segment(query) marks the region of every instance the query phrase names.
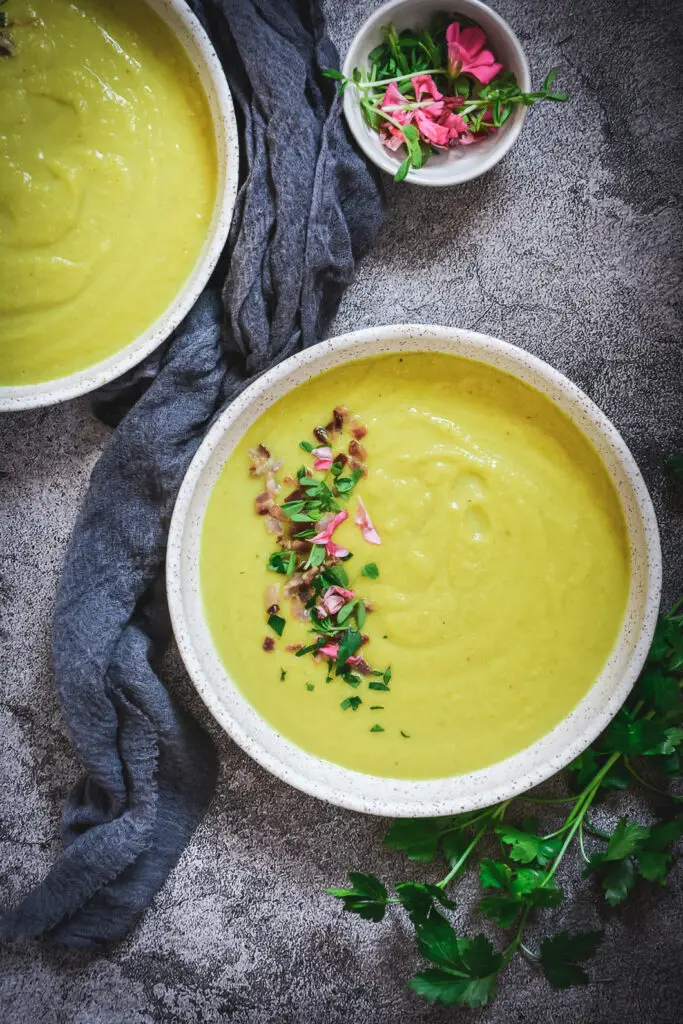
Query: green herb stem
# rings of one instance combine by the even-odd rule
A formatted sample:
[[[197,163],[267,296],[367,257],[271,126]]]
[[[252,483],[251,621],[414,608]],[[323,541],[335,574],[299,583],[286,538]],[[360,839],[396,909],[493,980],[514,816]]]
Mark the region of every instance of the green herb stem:
[[[630,760],[628,757],[624,757],[624,763],[627,770],[634,779],[642,786],[648,790],[673,802],[683,802],[683,797],[668,792],[651,784],[646,780],[634,769]]]
[[[531,907],[527,906],[522,913],[516,933],[513,939],[506,949],[504,950],[502,955],[506,964],[508,963],[521,943],[521,938]]]
[[[449,872],[437,885],[443,889],[449,884],[466,861],[479,842],[482,837],[488,829],[488,821],[478,832],[461,856],[457,860]]]
[[[572,813],[574,820],[565,840],[550,870],[541,884],[540,888],[546,887],[553,877],[559,866],[572,840],[595,796],[602,780],[609,770],[622,755],[616,752],[607,761],[584,791],[583,798],[580,798]]]
[[[367,82],[355,82],[348,80],[358,89],[367,89],[371,88],[409,80],[419,75],[424,75],[447,74],[447,70],[443,68],[434,68],[411,72],[400,76]]]

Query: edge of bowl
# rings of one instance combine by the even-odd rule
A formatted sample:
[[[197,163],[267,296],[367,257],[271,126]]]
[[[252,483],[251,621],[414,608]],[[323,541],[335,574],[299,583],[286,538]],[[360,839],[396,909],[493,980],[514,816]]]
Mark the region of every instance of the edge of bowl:
[[[238,189],[239,139],[233,101],[226,77],[215,49],[199,20],[184,0],[144,0],[163,20],[181,43],[202,81],[210,108],[216,139],[218,178],[212,221],[204,245],[190,274],[167,310],[140,335],[117,352],[103,360],[75,373],[48,381],[29,384],[0,386],[0,412],[18,411],[48,406],[73,399],[93,391],[113,381],[139,364],[166,340],[188,314],[204,289],[221,255],[229,233]],[[187,45],[189,41],[203,59],[201,67]]]
[[[194,457],[181,486],[172,517],[166,561],[167,592],[172,625],[181,657],[198,693],[218,723],[241,748],[274,776],[311,796],[354,811],[392,817],[440,816],[487,807],[537,786],[565,767],[597,738],[625,701],[645,662],[655,628],[661,595],[662,569],[658,527],[650,495],[632,454],[614,425],[586,394],[556,369],[518,346],[475,332],[434,325],[398,324],[356,331],[324,341],[285,360],[252,383],[216,420]],[[463,347],[505,358],[545,380],[551,388],[558,388],[577,415],[570,414],[580,430],[579,411],[595,425],[617,462],[634,494],[638,523],[642,528],[642,550],[646,568],[636,639],[631,646],[618,684],[597,714],[588,719],[578,735],[545,759],[542,765],[515,773],[505,768],[541,746],[552,746],[553,738],[575,718],[597,688],[628,633],[625,622],[605,668],[581,702],[554,729],[513,756],[484,769],[460,775],[426,780],[409,780],[373,776],[341,767],[309,753],[284,738],[252,708],[254,716],[277,741],[301,756],[300,760],[316,771],[293,770],[257,740],[224,709],[196,654],[184,609],[183,563],[188,561],[184,540],[192,499],[213,454],[228,429],[259,395],[266,395],[295,372],[332,353],[347,353],[372,340],[398,345],[407,338],[451,345],[453,354],[476,359],[478,355],[460,351]],[[251,708],[224,668],[222,681],[242,703]],[[381,795],[358,795],[354,784],[370,783]],[[494,786],[486,783],[486,774],[496,770],[504,779]],[[333,787],[322,776],[331,771],[345,782]],[[447,786],[448,796],[434,797],[437,788]],[[629,593],[629,610],[635,598],[633,576]],[[468,781],[471,791],[463,796],[457,792]],[[633,548],[634,536],[629,528],[629,541]],[[347,358],[362,358],[362,351]]]
[[[528,107],[520,107],[509,120],[505,133],[499,145],[491,149],[487,158],[469,173],[449,175],[444,166],[443,180],[434,180],[423,175],[421,170],[410,169],[404,181],[430,187],[450,187],[467,182],[483,175],[504,158],[518,139],[528,112]],[[357,110],[353,90],[349,88],[344,91],[343,108],[345,118],[354,138],[367,157],[379,168],[392,176],[397,172],[398,165],[385,150],[379,142],[374,140]],[[343,63],[342,72],[349,79],[352,75],[354,66],[358,63],[356,51],[360,48],[365,35],[384,22],[392,11],[404,5],[405,0],[389,0],[365,20],[353,37]],[[520,40],[508,22],[496,11],[479,0],[466,0],[466,7],[486,13],[509,38],[518,55],[522,68],[520,86],[526,91],[531,91],[531,75],[527,57]],[[458,6],[459,0],[454,0],[454,7]]]

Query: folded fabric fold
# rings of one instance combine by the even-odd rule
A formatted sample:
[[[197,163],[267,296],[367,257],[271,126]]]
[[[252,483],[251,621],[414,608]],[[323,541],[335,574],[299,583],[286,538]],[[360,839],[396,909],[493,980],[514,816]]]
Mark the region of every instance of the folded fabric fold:
[[[353,276],[356,258],[368,246],[381,222],[381,202],[376,181],[347,139],[333,85],[321,75],[321,67],[338,63],[317,3],[288,0],[196,0],[191,4],[211,35],[227,73],[239,111],[242,151],[242,182],[223,266],[224,284],[210,287],[165,348],[130,376],[98,395],[96,407],[109,423],[123,417],[95,469],[67,554],[54,617],[53,648],[57,686],[70,733],[86,774],[70,795],[63,819],[65,849],[43,883],[0,920],[1,938],[39,936],[70,946],[92,947],[125,934],[162,884],[206,810],[214,789],[218,766],[211,740],[173,704],[156,668],[170,634],[163,582],[167,532],[175,498],[187,467],[216,413],[262,371],[302,347],[315,344]]]

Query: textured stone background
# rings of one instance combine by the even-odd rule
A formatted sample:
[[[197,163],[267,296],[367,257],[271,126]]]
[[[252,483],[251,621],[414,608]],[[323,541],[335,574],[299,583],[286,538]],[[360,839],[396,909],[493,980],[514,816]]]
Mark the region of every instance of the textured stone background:
[[[520,140],[506,161],[481,180],[447,191],[388,186],[390,220],[343,303],[332,332],[404,320],[453,324],[498,335],[547,359],[583,387],[618,425],[641,465],[659,514],[665,560],[666,601],[683,590],[681,495],[663,475],[663,457],[682,447],[683,357],[674,297],[680,282],[680,82],[673,72],[681,47],[678,0],[496,1],[524,41],[536,79],[559,63],[572,105],[533,110]],[[447,1021],[597,1024],[672,1024],[683,1019],[682,871],[677,868],[668,893],[646,888],[622,912],[607,911],[590,883],[574,883],[579,870],[567,870],[562,881],[572,896],[569,906],[545,918],[548,929],[604,925],[608,936],[591,969],[595,983],[585,989],[555,993],[522,961],[507,973],[498,1002],[478,1013],[430,1008],[404,987],[417,962],[401,915],[375,926],[344,916],[322,887],[341,883],[348,868],[362,868],[395,879],[416,874],[398,857],[380,849],[384,823],[320,804],[273,780],[217,731],[197,700],[177,660],[169,656],[167,679],[178,699],[191,705],[218,742],[223,768],[213,806],[178,865],[133,934],[105,955],[87,956],[30,945],[0,952],[0,1019],[9,1024],[154,1024],[232,1021],[238,1024],[440,1024]],[[2,900],[12,903],[45,874],[59,849],[59,806],[79,772],[58,707],[50,664],[50,617],[62,555],[92,467],[108,437],[83,400],[52,409],[5,417],[0,423],[0,596],[2,661],[0,831]],[[342,51],[365,12],[377,4],[362,0],[328,0],[330,27]]]

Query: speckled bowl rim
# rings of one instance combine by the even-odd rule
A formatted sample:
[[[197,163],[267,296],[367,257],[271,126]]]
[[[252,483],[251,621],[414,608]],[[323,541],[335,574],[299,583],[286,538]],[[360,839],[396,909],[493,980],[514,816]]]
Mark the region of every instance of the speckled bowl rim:
[[[404,181],[431,187],[446,187],[462,184],[483,175],[503,159],[518,139],[529,108],[519,105],[489,147],[488,142],[476,144],[483,157],[467,171],[454,159],[447,159],[441,165],[441,175],[433,176],[422,169],[410,169]],[[344,93],[343,110],[350,129],[357,143],[369,159],[385,172],[394,175],[400,163],[379,141],[377,135],[366,124],[360,111],[355,90],[348,86]],[[523,91],[531,91],[531,77],[527,58],[519,38],[506,20],[492,8],[478,0],[453,0],[452,3],[435,4],[436,8],[446,9],[468,16],[477,21],[482,18],[490,20],[506,38],[519,63],[518,82]],[[348,49],[342,69],[345,76],[351,78],[355,67],[365,60],[371,48],[365,41],[368,35],[375,33],[391,20],[396,11],[406,5],[407,0],[390,0],[386,4],[374,11],[358,29]]]
[[[0,413],[52,405],[78,397],[105,385],[133,368],[165,341],[190,311],[210,278],[226,242],[233,214],[238,185],[239,145],[237,125],[231,94],[221,64],[210,40],[199,21],[184,0],[144,0],[166,23],[183,46],[199,75],[209,101],[216,141],[218,177],[214,209],[206,240],[192,272],[166,311],[146,330],[121,350],[83,370],[49,381],[23,385],[0,386]]]
[[[172,518],[167,555],[167,588],[171,617],[178,648],[196,689],[217,721],[244,750],[272,774],[308,794],[355,811],[397,817],[438,816],[489,806],[532,788],[562,769],[596,739],[626,699],[645,661],[656,625],[661,589],[661,553],[655,513],[644,480],[622,437],[598,407],[573,383],[549,365],[520,348],[485,335],[449,327],[402,324],[362,330],[325,341],[283,362],[250,385],[218,418],[195,455],[180,490]],[[448,778],[421,780],[383,778],[352,771],[305,752],[280,734],[259,715],[229,678],[214,647],[204,616],[199,585],[199,546],[202,523],[210,492],[230,451],[255,419],[278,398],[308,378],[347,361],[381,353],[405,351],[445,352],[476,359],[506,371],[542,391],[572,418],[598,449],[620,495],[627,522],[632,565],[632,579],[625,622],[605,668],[584,698],[560,724],[531,746],[488,768]]]

